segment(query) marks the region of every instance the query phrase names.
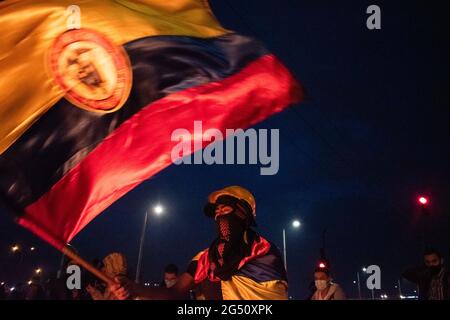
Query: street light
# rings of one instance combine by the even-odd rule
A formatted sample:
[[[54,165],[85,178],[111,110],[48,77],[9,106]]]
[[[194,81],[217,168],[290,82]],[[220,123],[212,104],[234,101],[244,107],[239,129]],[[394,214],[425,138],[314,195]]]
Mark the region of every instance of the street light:
[[[421,196],[418,198],[418,202],[422,205],[426,205],[428,202],[428,198],[424,197],[425,196]]]
[[[36,270],[35,268],[35,273],[39,275],[40,274],[42,273],[42,269],[41,268],[37,268]]]
[[[138,259],[136,271],[135,282],[139,284],[140,272],[141,274],[142,260],[143,250],[145,238],[145,235],[148,223],[148,210],[146,210],[144,218],[144,221],[140,240],[139,249]],[[153,207],[153,213],[157,216],[161,216],[164,212],[164,207],[160,204],[158,204]]]
[[[421,228],[423,240],[423,246],[425,249],[428,245],[427,244],[429,236],[430,231],[429,228],[431,226],[427,225],[430,223],[428,216],[429,217],[431,212],[430,209],[430,200],[428,196],[422,194],[417,197],[418,209],[424,220],[422,222],[422,226]]]
[[[18,264],[21,265],[24,257],[23,249],[22,251],[21,248],[19,244],[13,244],[15,245],[11,246],[11,252],[14,254],[18,253],[19,255],[19,259]]]
[[[396,287],[395,285],[396,290],[398,287],[399,296],[403,296],[402,295],[401,280],[399,279],[398,279]]]
[[[283,250],[284,262],[284,266],[287,273],[287,255],[286,236],[286,230],[287,229],[283,228]],[[292,221],[291,226],[296,229],[297,229],[301,226],[301,222],[297,219],[296,219]]]
[[[34,251],[35,249],[36,248],[32,246],[31,248],[30,246],[30,251]]]
[[[360,274],[358,270],[357,273],[357,278],[358,294],[359,300],[363,299],[362,298],[361,289]]]
[[[372,299],[373,300],[375,299],[374,294],[374,289],[371,289],[371,293]],[[365,267],[363,267],[362,270],[364,273],[368,273],[367,270],[367,268]],[[359,272],[358,275],[359,277]]]
[[[164,208],[159,204],[157,205],[153,208],[153,212],[157,215],[161,215],[164,211]]]
[[[359,300],[363,299],[362,298],[361,284],[360,273],[361,272],[357,271],[357,278],[358,294]],[[368,268],[364,267],[360,270],[364,273],[366,273]]]

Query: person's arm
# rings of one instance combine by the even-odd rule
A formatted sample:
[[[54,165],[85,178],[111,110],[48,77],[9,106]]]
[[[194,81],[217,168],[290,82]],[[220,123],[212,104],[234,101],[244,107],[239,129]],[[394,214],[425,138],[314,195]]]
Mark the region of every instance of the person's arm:
[[[337,286],[336,290],[334,294],[334,300],[346,300],[346,296],[343,290],[340,286]]]
[[[417,267],[409,268],[404,271],[403,270],[402,277],[405,278],[407,280],[416,284],[420,284],[419,283],[424,276],[426,276],[426,271],[425,267],[421,266],[422,267]]]
[[[109,287],[111,292],[120,300],[125,300],[134,297],[144,300],[172,300],[185,299],[189,292],[189,290],[193,288],[195,283],[193,277],[188,273],[183,273],[178,279],[177,283],[172,288],[156,287],[146,287],[136,284],[129,280],[122,280],[121,283]]]
[[[93,300],[108,300],[106,299],[105,299],[104,294],[103,294],[96,288],[90,284],[86,287],[86,291],[88,292],[92,299]]]

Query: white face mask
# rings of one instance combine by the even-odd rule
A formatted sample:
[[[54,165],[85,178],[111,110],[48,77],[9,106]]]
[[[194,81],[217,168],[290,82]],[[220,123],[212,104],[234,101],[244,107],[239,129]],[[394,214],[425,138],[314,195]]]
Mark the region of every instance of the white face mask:
[[[175,285],[177,281],[178,280],[174,279],[172,280],[164,280],[167,288],[169,288]]]
[[[317,289],[317,290],[321,291],[326,289],[328,285],[328,281],[326,280],[315,280],[315,286]]]

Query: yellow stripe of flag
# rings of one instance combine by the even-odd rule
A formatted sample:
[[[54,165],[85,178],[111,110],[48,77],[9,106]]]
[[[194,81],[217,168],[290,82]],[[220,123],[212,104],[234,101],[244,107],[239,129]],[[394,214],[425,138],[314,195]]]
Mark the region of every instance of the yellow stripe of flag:
[[[227,32],[214,17],[206,0],[137,0],[133,1],[117,0],[86,0],[82,1],[68,0],[48,1],[32,0],[0,1],[0,25],[2,29],[0,42],[0,155],[8,148],[43,114],[65,95],[54,81],[46,66],[48,51],[56,37],[67,30],[66,23],[68,17],[67,6],[76,5],[80,7],[81,27],[101,32],[117,46],[142,37],[161,35],[181,35],[208,38],[221,35]]]

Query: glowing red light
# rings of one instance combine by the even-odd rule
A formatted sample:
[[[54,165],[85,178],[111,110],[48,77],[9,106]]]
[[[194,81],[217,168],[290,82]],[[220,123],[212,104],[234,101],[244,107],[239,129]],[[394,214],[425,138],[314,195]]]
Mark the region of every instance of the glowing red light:
[[[428,203],[428,199],[425,197],[419,197],[418,200],[419,203],[423,205],[427,204]]]
[[[323,262],[319,264],[319,268],[325,268],[326,267],[325,262],[324,264]]]

